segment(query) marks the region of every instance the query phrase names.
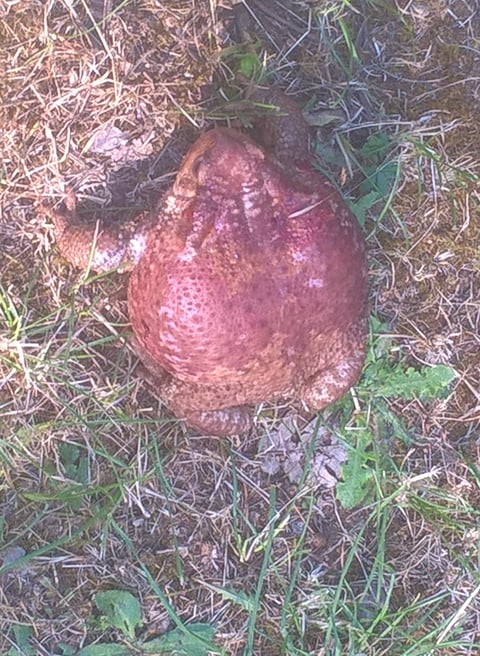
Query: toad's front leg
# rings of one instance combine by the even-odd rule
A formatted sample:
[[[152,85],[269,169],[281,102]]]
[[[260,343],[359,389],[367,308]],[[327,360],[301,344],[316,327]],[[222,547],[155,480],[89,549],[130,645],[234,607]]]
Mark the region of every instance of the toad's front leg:
[[[366,317],[352,324],[347,331],[338,334],[329,344],[328,348],[330,355],[330,362],[318,370],[304,385],[300,400],[304,402],[310,410],[319,411],[342,397],[358,380],[361,374],[365,359],[366,349],[366,339],[368,326]]]
[[[132,269],[139,260],[145,248],[147,235],[151,227],[152,221],[149,214],[140,215],[134,222],[123,223],[119,225],[107,224],[102,221],[90,224],[84,222],[77,212],[75,193],[69,188],[65,199],[58,209],[43,209],[44,213],[53,220],[55,240],[58,247],[63,256],[73,265],[83,270],[90,268],[95,271],[102,272],[118,269],[125,271]]]

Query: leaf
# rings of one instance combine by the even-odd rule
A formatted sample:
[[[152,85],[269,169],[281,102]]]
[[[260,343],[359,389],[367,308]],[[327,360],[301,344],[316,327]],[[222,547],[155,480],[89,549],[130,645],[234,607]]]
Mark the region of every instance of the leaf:
[[[379,165],[371,165],[365,166],[364,171],[366,178],[362,183],[360,187],[362,194],[367,194],[373,191],[377,193],[380,198],[387,198],[397,175],[397,170],[398,164],[394,162],[390,162],[386,161]]]
[[[357,201],[348,203],[353,213],[356,217],[360,225],[363,227],[365,222],[365,217],[366,211],[372,207],[382,196],[376,191],[372,190],[359,198]]]
[[[17,646],[12,647],[8,652],[8,656],[34,656],[37,652],[30,644],[30,639],[33,635],[33,630],[31,626],[15,625],[13,628],[15,639]]]
[[[328,125],[334,122],[343,122],[345,119],[345,113],[341,110],[330,110],[319,110],[317,111],[309,110],[306,118],[310,126],[316,126],[320,127]]]
[[[78,652],[75,648],[69,645],[64,642],[60,642],[59,644],[58,642],[57,648],[63,656],[77,656]]]
[[[255,601],[253,596],[249,595],[242,590],[236,590],[230,589],[220,586],[209,585],[208,587],[216,592],[221,595],[223,599],[230,601],[241,606],[245,610],[252,612],[255,606]]]
[[[187,627],[189,634],[179,628],[174,629],[159,637],[145,643],[142,646],[143,653],[161,656],[207,656],[212,646],[209,644],[213,638],[216,629],[211,624],[190,624]]]
[[[340,167],[344,164],[344,160],[343,155],[330,145],[322,141],[320,141],[315,144],[315,150],[316,154],[320,157],[323,163],[332,165]],[[317,169],[323,172],[323,168],[316,166]]]
[[[245,53],[240,57],[238,64],[238,72],[242,74],[249,79],[253,79],[258,73],[262,67],[261,63],[256,55],[252,53]]]
[[[369,493],[373,477],[372,469],[366,465],[370,457],[366,449],[373,439],[369,430],[365,429],[361,429],[355,432],[357,439],[357,446],[349,451],[348,461],[342,466],[342,476],[343,480],[337,483],[336,488],[336,496],[344,509],[348,510],[362,503]]]
[[[388,151],[390,146],[388,135],[384,132],[378,132],[370,135],[361,148],[362,155],[367,159],[377,161],[384,158]]]
[[[60,443],[59,448],[59,453],[62,464],[64,468],[65,474],[68,478],[78,483],[84,484],[88,484],[88,459],[86,456],[82,456],[82,452],[78,446],[70,443]]]
[[[377,395],[407,400],[417,398],[424,400],[443,397],[448,392],[449,384],[458,376],[452,368],[442,365],[427,367],[417,370],[412,367],[405,369],[400,365],[389,368],[383,367],[377,372],[377,376],[371,376],[366,385]]]
[[[114,590],[100,592],[95,595],[94,600],[97,608],[105,614],[106,618],[110,625],[121,630],[126,636],[132,640],[135,638],[135,629],[141,622],[141,608],[137,599],[130,593],[126,591]]]
[[[391,350],[391,340],[388,334],[388,327],[372,315],[370,319],[370,337],[366,360],[366,365],[358,389],[368,390],[374,397],[389,397],[407,400],[418,398],[425,400],[444,397],[448,393],[450,384],[459,376],[453,368],[443,365],[424,366],[418,369],[405,365],[402,361],[394,362],[388,357]]]
[[[374,405],[375,429],[375,434],[383,439],[389,439],[394,437],[403,441],[407,445],[411,445],[413,441],[412,435],[403,420],[392,411],[384,398],[377,398]]]
[[[399,163],[390,161],[382,164],[376,171],[376,188],[381,195],[385,198],[389,195],[393,184],[397,177]]]
[[[108,644],[98,643],[96,644],[87,646],[83,648],[78,652],[77,652],[76,656],[128,656],[131,652],[127,647],[117,644]]]

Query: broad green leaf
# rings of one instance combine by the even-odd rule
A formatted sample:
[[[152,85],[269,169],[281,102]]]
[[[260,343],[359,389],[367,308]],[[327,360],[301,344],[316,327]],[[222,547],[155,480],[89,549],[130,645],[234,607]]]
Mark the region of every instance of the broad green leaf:
[[[211,625],[199,623],[186,626],[190,634],[186,633],[179,628],[176,628],[161,636],[143,644],[142,649],[143,653],[152,655],[163,656],[207,656],[212,647],[209,644],[213,638],[216,629]]]
[[[37,652],[31,645],[29,641],[33,634],[33,630],[31,626],[15,625],[13,628],[13,632],[15,637],[15,641],[17,645],[11,648],[8,653],[8,656],[34,656]]]
[[[376,191],[372,190],[359,198],[357,201],[348,203],[350,208],[357,219],[360,225],[363,227],[365,223],[365,217],[366,211],[372,207],[382,196]]]
[[[364,167],[364,172],[367,178],[362,182],[361,189],[362,194],[368,194],[372,191],[376,192],[380,198],[385,198],[389,195],[392,185],[396,178],[398,164],[395,162],[384,162],[378,165],[368,165]]]
[[[378,132],[370,135],[361,148],[362,155],[367,159],[378,161],[378,159],[383,159],[386,155],[390,146],[390,142],[388,136],[385,132]]]
[[[135,638],[135,629],[141,622],[141,608],[137,599],[130,593],[126,591],[116,590],[97,593],[94,598],[97,608],[105,614],[106,618],[110,625],[121,630],[126,636],[132,640]]]
[[[316,154],[320,157],[323,163],[329,164],[340,167],[340,166],[344,165],[344,158],[342,154],[337,151],[337,150],[327,143],[322,141],[320,141],[315,144],[315,150]],[[323,168],[317,166],[316,168],[322,172],[324,172]]]
[[[59,450],[61,461],[65,471],[65,475],[70,479],[78,483],[84,484],[88,484],[88,458],[83,453],[77,445],[70,443],[60,443]]]

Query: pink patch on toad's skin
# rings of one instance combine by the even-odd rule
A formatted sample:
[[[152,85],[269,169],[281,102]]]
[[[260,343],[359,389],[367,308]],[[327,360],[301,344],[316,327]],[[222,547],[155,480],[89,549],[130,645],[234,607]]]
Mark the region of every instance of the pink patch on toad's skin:
[[[287,111],[295,144],[289,142],[285,116],[273,119],[283,126],[281,134],[272,129],[264,142],[278,151],[270,154],[244,134],[231,128],[216,128],[199,137],[186,156],[169,195],[150,222],[144,254],[134,262],[128,293],[129,311],[139,353],[163,401],[177,415],[204,432],[224,435],[248,430],[256,403],[279,399],[303,402],[315,412],[342,396],[358,379],[364,360],[367,329],[367,268],[364,237],[354,217],[334,187],[308,165],[308,132],[299,111],[287,101]],[[69,242],[67,220],[57,219],[62,228],[61,245]],[[111,253],[112,243],[102,236]],[[127,252],[139,255],[131,246]]]

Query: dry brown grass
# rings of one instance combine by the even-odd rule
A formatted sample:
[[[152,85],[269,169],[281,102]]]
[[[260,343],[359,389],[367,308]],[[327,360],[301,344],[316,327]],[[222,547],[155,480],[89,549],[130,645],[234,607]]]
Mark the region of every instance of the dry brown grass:
[[[15,625],[33,626],[33,654],[59,654],[62,642],[74,649],[99,638],[113,640],[118,634],[103,631],[92,619],[94,593],[100,589],[129,589],[142,601],[145,639],[170,628],[172,619],[145,576],[147,569],[184,622],[215,623],[217,644],[227,654],[329,654],[349,643],[369,654],[475,654],[480,640],[478,549],[480,383],[479,292],[480,13],[475,0],[360,2],[249,0],[238,15],[228,0],[134,0],[114,3],[105,21],[93,27],[104,11],[101,1],[5,0],[0,6],[0,107],[2,166],[0,189],[1,304],[0,361],[0,550],[5,568],[0,574],[0,653],[9,653]],[[450,396],[432,403],[390,401],[390,407],[403,417],[413,439],[409,445],[379,431],[379,439],[398,468],[382,489],[401,491],[389,504],[379,502],[378,516],[386,518],[384,529],[370,519],[373,506],[345,513],[330,491],[310,481],[295,486],[284,474],[270,479],[257,456],[258,441],[272,426],[267,421],[247,440],[230,442],[194,436],[163,413],[158,400],[135,374],[135,358],[125,345],[128,328],[122,275],[87,281],[65,266],[52,244],[50,227],[34,208],[40,200],[58,201],[65,183],[73,184],[85,205],[124,216],[149,206],[168,186],[185,150],[198,132],[210,125],[231,84],[229,62],[219,56],[228,48],[258,38],[273,80],[310,105],[312,121],[333,108],[342,121],[317,128],[317,137],[357,148],[371,131],[383,130],[396,140],[402,165],[400,184],[388,214],[375,229],[372,215],[367,223],[372,267],[372,306],[395,334],[395,353],[414,363],[444,363],[460,373]],[[386,563],[381,595],[393,580],[387,617],[366,638],[348,613],[356,604],[380,552]],[[255,631],[249,648],[249,609],[221,592],[225,588],[258,601]],[[414,642],[440,626],[432,645],[456,628],[451,646],[413,651]],[[112,152],[103,152],[94,139],[114,127],[129,141]],[[359,174],[346,163],[335,172],[354,198],[359,195]],[[437,595],[439,600],[423,623],[415,602]],[[339,589],[344,602],[332,623],[324,609]],[[9,569],[9,562],[23,555],[25,559]],[[397,618],[400,629],[386,632]]]

